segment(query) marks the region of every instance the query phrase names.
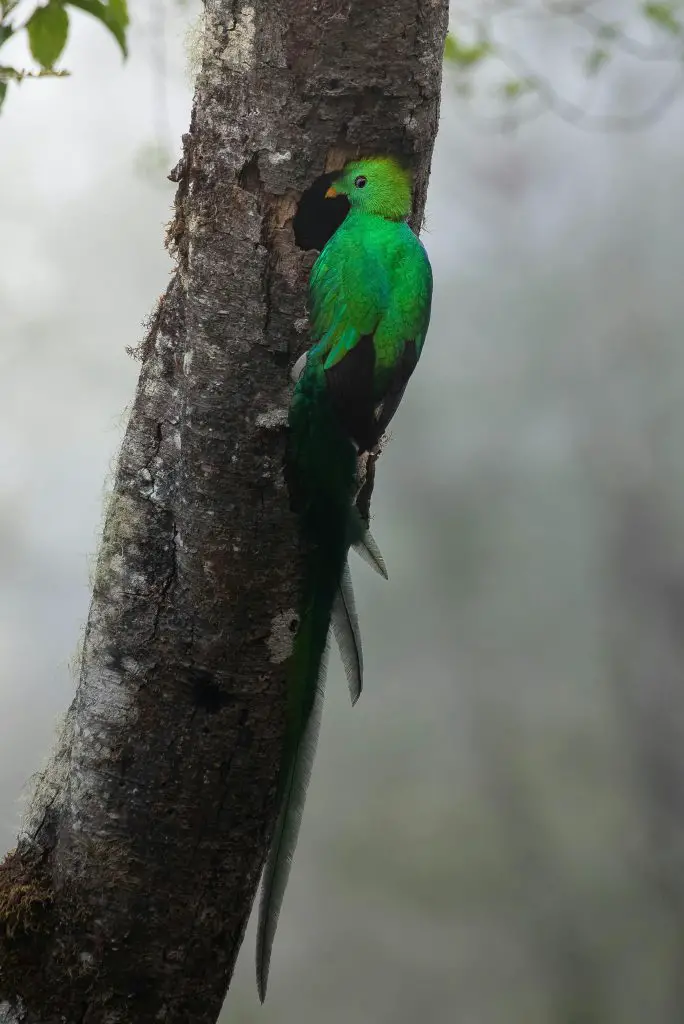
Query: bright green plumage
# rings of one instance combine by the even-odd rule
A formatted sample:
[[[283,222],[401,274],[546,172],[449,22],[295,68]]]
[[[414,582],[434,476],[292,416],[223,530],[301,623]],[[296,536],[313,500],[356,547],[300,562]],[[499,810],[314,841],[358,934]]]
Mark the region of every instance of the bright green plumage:
[[[287,731],[278,791],[279,814],[264,873],[257,945],[257,977],[260,996],[264,999],[274,934],[296,840],[318,732],[325,661],[331,618],[343,653],[352,651],[346,661],[353,701],[360,691],[362,670],[357,622],[347,565],[349,545],[364,546],[381,572],[385,569],[354,506],[357,452],[374,448],[394,413],[422,349],[429,321],[432,284],[430,266],[424,249],[405,221],[411,206],[410,176],[390,157],[374,157],[348,164],[328,193],[347,196],[351,211],[320,254],[310,278],[310,320],[313,345],[295,390],[289,414],[288,481],[305,551],[304,585],[300,609],[300,620],[289,670]]]

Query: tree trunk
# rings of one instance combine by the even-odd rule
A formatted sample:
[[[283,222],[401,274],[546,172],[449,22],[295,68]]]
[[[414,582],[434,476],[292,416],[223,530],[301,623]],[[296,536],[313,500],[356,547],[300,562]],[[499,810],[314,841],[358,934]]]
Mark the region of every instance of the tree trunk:
[[[149,326],[137,395],[121,451],[96,572],[78,690],[57,750],[40,781],[17,847],[0,869],[0,1022],[89,1024],[157,1021],[208,1024],[218,1018],[252,904],[270,832],[284,721],[286,661],[292,642],[301,572],[295,526],[283,477],[286,410],[290,396],[289,367],[306,344],[306,282],[315,254],[296,245],[293,221],[300,195],[317,177],[357,153],[392,152],[406,156],[416,175],[415,226],[422,217],[432,147],[437,125],[447,0],[253,0],[207,0],[202,60],[184,155],[173,177],[179,184],[170,236],[179,266]]]

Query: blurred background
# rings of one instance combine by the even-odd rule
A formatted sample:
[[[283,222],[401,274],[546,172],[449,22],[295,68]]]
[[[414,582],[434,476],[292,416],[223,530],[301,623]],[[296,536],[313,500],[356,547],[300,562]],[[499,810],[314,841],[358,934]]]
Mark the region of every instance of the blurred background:
[[[604,60],[585,23],[532,7],[481,8],[458,46],[473,47],[483,24],[498,35],[505,66],[457,57],[448,64],[424,237],[435,272],[435,302],[428,343],[377,471],[374,531],[390,568],[387,585],[356,560],[353,569],[365,645],[366,683],[362,700],[352,712],[341,667],[331,664],[321,742],[275,948],[268,1002],[257,1005],[251,925],[223,1017],[232,1024],[372,1021],[376,1024],[679,1024],[684,1020],[684,292],[684,104],[675,97],[681,71],[648,47],[675,44],[679,33],[645,22],[631,2],[589,6],[624,21],[633,46],[608,42]],[[199,5],[136,0],[127,65],[99,25],[76,15],[65,62],[73,78],[24,83],[9,93],[0,121],[0,841],[11,847],[21,811],[21,793],[46,756],[74,686],[69,667],[88,613],[88,568],[97,546],[105,485],[118,449],[139,366],[127,354],[172,269],[161,243],[174,192],[165,175],[176,161],[192,98],[186,39]],[[453,7],[457,32],[467,13]]]

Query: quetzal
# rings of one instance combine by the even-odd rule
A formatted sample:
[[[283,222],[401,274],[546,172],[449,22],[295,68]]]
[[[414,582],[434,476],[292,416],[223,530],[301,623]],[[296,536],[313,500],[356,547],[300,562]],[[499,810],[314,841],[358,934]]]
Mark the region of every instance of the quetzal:
[[[394,415],[422,349],[430,317],[432,274],[426,251],[406,222],[411,209],[411,175],[394,158],[383,156],[349,162],[325,194],[327,198],[347,196],[350,212],[322,250],[311,272],[309,297],[311,333],[313,342],[290,404],[286,471],[293,508],[298,515],[304,558],[304,578],[298,625],[289,666],[286,737],[278,786],[278,817],[264,871],[257,940],[257,983],[262,1002],[265,997],[272,945],[296,842],[319,729],[328,634],[332,620],[343,657],[354,701],[361,688],[360,642],[347,563],[349,546],[359,547],[384,575],[384,565],[354,504],[358,453],[374,448]]]

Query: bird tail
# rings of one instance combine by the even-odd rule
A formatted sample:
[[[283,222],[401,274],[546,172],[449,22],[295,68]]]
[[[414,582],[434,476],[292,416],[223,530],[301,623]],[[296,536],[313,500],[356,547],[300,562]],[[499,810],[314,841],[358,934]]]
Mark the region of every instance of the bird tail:
[[[389,579],[385,562],[381,552],[366,523],[363,519],[356,506],[352,506],[348,522],[349,538],[349,543],[366,562],[380,575],[385,579]]]
[[[348,562],[345,562],[332,612],[332,625],[348,683],[352,705],[356,703],[362,692],[363,680],[363,656],[360,632]],[[387,579],[387,571],[383,557],[375,541],[357,509],[353,506],[348,523],[348,541],[376,572]]]
[[[360,633],[354,595],[348,563],[345,562],[332,612],[332,627],[348,682],[352,706],[356,703],[362,691],[363,677],[363,657]]]
[[[263,875],[257,939],[257,982],[260,1000],[265,999],[272,948],[285,890],[299,833],[304,804],[317,744],[323,700],[327,643],[332,601],[327,602],[327,610],[317,603],[316,595],[312,595],[312,600],[302,617],[295,640],[291,673],[288,683],[288,703],[286,737],[278,789],[278,815]]]
[[[276,826],[264,869],[257,938],[257,983],[261,1002],[265,998],[272,947],[296,843],[319,732],[328,637],[334,609],[341,593],[350,594],[345,574],[347,554],[351,540],[348,527],[356,474],[356,450],[343,432],[329,404],[323,370],[313,348],[295,391],[289,415],[290,432],[287,463],[288,483],[293,505],[299,517],[304,556],[304,581],[299,625],[288,672],[288,697],[286,734],[278,786]],[[348,610],[352,640],[358,639],[353,602]]]

